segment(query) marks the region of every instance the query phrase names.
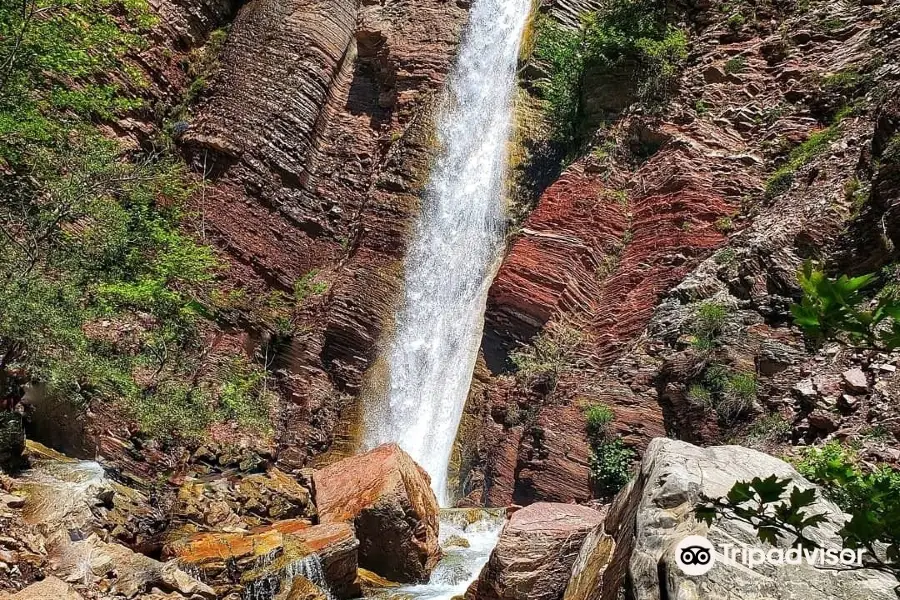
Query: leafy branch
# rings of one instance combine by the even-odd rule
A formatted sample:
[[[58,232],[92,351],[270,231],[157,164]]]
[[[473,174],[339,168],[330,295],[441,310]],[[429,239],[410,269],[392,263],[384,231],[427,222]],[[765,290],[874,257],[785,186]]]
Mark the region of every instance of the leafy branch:
[[[780,478],[772,475],[764,479],[757,477],[750,481],[737,481],[724,498],[705,498],[695,509],[696,518],[710,526],[719,518],[731,519],[748,524],[754,529],[760,541],[776,545],[780,537],[794,538],[791,545],[807,549],[823,548],[807,533],[807,528],[814,528],[830,521],[825,514],[809,511],[816,501],[816,488],[803,489],[795,486],[787,493],[792,481],[788,478]],[[895,482],[881,476],[879,484],[866,488],[871,498],[853,506],[841,507],[849,510],[849,519],[839,532],[845,548],[866,550],[864,561],[859,565],[845,565],[845,569],[870,569],[886,573],[900,580],[900,536],[897,493]]]
[[[875,273],[851,278],[844,274],[836,279],[830,278],[821,270],[814,267],[812,261],[806,261],[797,276],[803,295],[801,302],[790,307],[795,321],[807,335],[817,341],[843,334],[854,342],[874,346],[879,345],[890,351],[900,347],[900,300],[889,294],[881,295],[872,301],[863,293],[879,279]]]

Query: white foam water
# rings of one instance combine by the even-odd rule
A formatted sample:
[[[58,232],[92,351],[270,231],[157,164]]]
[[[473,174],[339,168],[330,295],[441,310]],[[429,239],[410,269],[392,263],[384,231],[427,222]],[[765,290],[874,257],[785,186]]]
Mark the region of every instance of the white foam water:
[[[411,598],[417,600],[449,600],[457,596],[463,595],[471,583],[477,578],[496,544],[505,519],[503,510],[475,509],[450,509],[441,511],[440,528],[440,541],[444,556],[432,573],[428,583],[419,585],[406,586],[390,590],[389,598]],[[477,519],[470,519],[473,514]]]
[[[519,47],[532,0],[475,0],[436,123],[438,150],[423,196],[422,212],[406,258],[404,297],[396,318],[395,334],[387,356],[389,369],[385,399],[367,404],[363,445],[369,448],[385,442],[397,442],[430,474],[434,491],[443,507],[450,501],[447,486],[449,461],[470,384],[482,330],[486,293],[503,244],[505,217],[503,190]]]

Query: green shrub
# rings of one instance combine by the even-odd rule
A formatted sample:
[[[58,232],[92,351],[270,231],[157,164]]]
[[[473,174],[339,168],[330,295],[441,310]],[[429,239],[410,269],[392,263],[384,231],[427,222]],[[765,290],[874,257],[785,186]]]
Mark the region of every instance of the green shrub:
[[[724,248],[716,253],[713,257],[714,262],[718,265],[725,266],[733,264],[737,257],[736,251],[732,248]]]
[[[611,408],[604,404],[594,404],[587,407],[584,412],[588,434],[590,438],[603,438],[608,432],[609,425],[614,421],[614,413]]]
[[[794,179],[794,173],[799,169],[809,163],[814,158],[825,151],[830,143],[836,138],[839,132],[836,126],[832,126],[814,133],[804,142],[795,148],[790,154],[785,164],[781,167],[766,181],[766,197],[772,198],[788,190]]]
[[[725,391],[730,374],[729,369],[724,365],[717,363],[713,363],[708,366],[704,372],[703,377],[704,385],[714,393],[721,393]]]
[[[631,479],[631,466],[635,456],[633,450],[626,446],[622,440],[617,438],[613,440],[600,443],[593,448],[589,459],[589,465],[593,481],[601,495],[610,496],[618,492]]]
[[[150,437],[164,439],[201,439],[210,425],[220,422],[231,422],[245,430],[268,433],[270,428],[269,412],[274,401],[274,395],[268,388],[267,375],[264,369],[251,363],[243,358],[233,358],[220,366],[206,380],[194,381],[188,377],[176,377],[164,379],[151,393],[136,393],[132,395],[128,408],[141,427],[141,431]]]
[[[707,351],[712,349],[718,345],[729,314],[728,308],[723,304],[713,301],[708,301],[700,304],[696,310],[691,324],[692,344],[698,350]]]
[[[803,294],[800,304],[791,305],[794,321],[812,341],[818,343],[824,339],[843,336],[852,342],[873,346],[880,345],[887,349],[900,348],[900,300],[889,294],[880,296],[873,301],[862,292],[876,282],[878,275],[870,274],[852,278],[843,275],[836,279],[831,278],[807,260],[797,275]]]
[[[302,304],[308,297],[315,296],[319,296],[327,292],[328,288],[328,284],[323,281],[315,281],[318,274],[318,270],[312,270],[296,281],[294,285],[294,299],[297,304]]]
[[[837,110],[831,120],[834,125],[848,118],[865,114],[866,110],[866,104],[865,100],[857,100],[843,106]]]
[[[734,31],[738,31],[745,25],[746,19],[742,13],[738,12],[733,14],[728,18],[727,23],[728,27]]]
[[[255,405],[263,373],[255,366],[213,368],[204,340],[220,265],[212,250],[187,233],[192,216],[182,209],[195,188],[183,162],[166,152],[125,148],[106,138],[99,122],[127,117],[131,111],[146,109],[141,96],[147,80],[129,60],[147,47],[148,29],[156,22],[144,0],[82,0],[42,0],[36,3],[0,3],[0,155],[4,176],[0,178],[0,231],[0,355],[4,356],[0,397],[18,397],[25,382],[42,382],[51,396],[80,406],[93,402],[116,403],[135,417],[150,435],[195,437],[216,420],[234,421],[243,426],[264,421]]]
[[[894,163],[900,163],[900,133],[896,134],[888,141],[882,154],[882,161]]]
[[[635,456],[633,451],[625,445],[621,438],[610,436],[610,426],[614,420],[614,413],[608,405],[598,403],[589,406],[584,409],[588,439],[590,447],[589,464],[592,480],[598,492],[603,496],[610,496],[616,493],[627,483],[631,476],[631,465]]]
[[[554,322],[549,325],[528,345],[523,346],[511,353],[510,358],[516,368],[518,376],[530,381],[539,380],[546,381],[550,387],[554,387],[560,375],[575,368],[580,364],[579,351],[585,341],[584,334],[570,325],[562,322]]]
[[[584,69],[584,58],[582,44],[582,32],[573,31],[559,24],[547,15],[540,15],[535,22],[535,40],[534,57],[546,65],[549,76],[545,81],[541,82],[540,89],[547,106],[548,117],[554,129],[554,134],[557,140],[563,143],[570,143],[575,139],[578,132],[581,112],[581,88]]]
[[[724,392],[716,405],[716,411],[720,418],[728,424],[748,413],[756,401],[758,389],[757,379],[754,373],[742,372],[729,376],[726,383]]]
[[[711,391],[701,384],[694,384],[689,387],[687,397],[690,402],[706,410],[709,410],[714,408],[713,396]]]
[[[732,423],[749,412],[753,406],[757,396],[758,386],[755,374],[747,372],[732,373],[726,366],[717,363],[713,363],[707,367],[703,375],[702,382],[692,384],[687,390],[687,398],[690,402],[706,411],[715,411],[719,419],[728,424]]]
[[[731,74],[736,74],[744,71],[746,67],[746,60],[742,57],[738,56],[730,59],[725,63],[724,68],[725,72]]]
[[[547,68],[548,76],[540,87],[557,140],[566,144],[577,142],[581,136],[582,100],[584,74],[587,67],[614,71],[626,64],[636,72],[640,97],[647,101],[657,100],[665,95],[687,56],[687,37],[685,32],[667,24],[664,5],[656,0],[613,0],[601,11],[587,15],[577,31],[570,30],[544,14],[535,20],[535,43],[533,55]]]
[[[771,199],[788,191],[793,183],[794,179],[794,169],[782,167],[773,174],[767,181],[765,187],[765,193],[766,197]]]
[[[896,576],[900,575],[900,471],[886,465],[867,467],[860,461],[854,449],[833,440],[819,448],[808,448],[797,466],[798,471],[810,480],[823,486],[825,495],[839,505],[852,519],[840,530],[845,547],[869,549],[870,554],[879,554],[871,551],[876,544],[885,546],[886,563],[881,563],[882,569]]]
[[[663,3],[652,0],[616,0],[604,11],[585,18],[585,54],[587,63],[611,69],[627,63],[637,64],[640,96],[647,101],[664,97],[687,56],[687,33],[666,22],[668,17]]]
[[[845,26],[845,22],[838,18],[828,18],[820,21],[820,25],[823,30],[830,33],[835,32],[841,29]]]
[[[868,198],[868,192],[863,186],[858,177],[854,176],[846,181],[843,187],[843,191],[845,199],[850,202],[851,206],[852,215],[857,216],[863,209]]]
[[[228,35],[228,30],[223,28],[212,31],[203,47],[192,50],[188,56],[181,64],[182,69],[190,80],[182,99],[170,112],[170,121],[176,121],[183,120],[189,118],[189,108],[208,90],[209,84],[220,68],[219,58]]]
[[[755,421],[748,429],[745,435],[744,443],[752,447],[764,446],[766,445],[790,441],[790,436],[792,429],[792,424],[779,413],[773,413]]]
[[[717,230],[721,232],[726,233],[733,231],[734,227],[734,223],[730,217],[721,217],[715,221],[714,226]]]

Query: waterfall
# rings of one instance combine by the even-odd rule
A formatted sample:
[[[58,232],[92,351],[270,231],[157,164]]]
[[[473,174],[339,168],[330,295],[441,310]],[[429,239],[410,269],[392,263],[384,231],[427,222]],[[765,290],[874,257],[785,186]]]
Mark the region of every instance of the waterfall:
[[[367,406],[363,444],[368,447],[391,441],[398,442],[431,476],[432,486],[442,505],[448,503],[447,478],[451,453],[470,384],[482,330],[486,294],[503,243],[505,218],[503,188],[520,40],[531,8],[531,0],[475,0],[455,65],[451,73],[436,120],[437,154],[423,196],[422,212],[406,256],[404,293],[388,355],[388,379],[384,401]]]
[[[271,600],[284,591],[290,589],[295,579],[302,576],[318,588],[325,600],[336,600],[330,589],[324,571],[321,559],[318,554],[314,553],[300,559],[291,561],[283,567],[256,579],[245,588],[242,594],[242,600]],[[278,549],[257,559],[254,569],[265,569],[274,563],[282,554],[283,549]]]
[[[505,509],[442,509],[440,516],[440,540],[443,557],[432,573],[428,583],[405,586],[391,590],[393,598],[406,598],[410,600],[449,600],[462,597],[471,584],[480,574],[499,538],[505,520]]]

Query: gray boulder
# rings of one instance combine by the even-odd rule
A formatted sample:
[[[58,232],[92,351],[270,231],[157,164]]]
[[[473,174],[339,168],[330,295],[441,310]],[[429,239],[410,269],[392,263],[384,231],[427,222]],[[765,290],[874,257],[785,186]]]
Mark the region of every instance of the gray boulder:
[[[586,538],[568,586],[566,600],[614,600],[625,581],[634,600],[896,600],[894,589],[898,582],[886,575],[868,570],[818,568],[805,563],[772,565],[766,563],[750,568],[742,564],[727,563],[721,551],[723,544],[771,549],[758,540],[753,527],[733,519],[721,519],[709,527],[694,518],[694,510],[702,496],[720,497],[726,494],[736,481],[772,475],[790,479],[801,489],[815,487],[787,463],[771,456],[740,446],[700,448],[684,442],[660,438],[652,441],[646,452],[639,472],[631,484],[617,496],[603,525]],[[676,545],[688,535],[705,536],[715,547],[716,563],[705,575],[689,576],[682,572],[675,559]],[[840,549],[841,540],[837,532],[845,517],[837,505],[820,497],[810,512],[829,514],[829,522],[806,532],[824,548]],[[781,539],[778,547],[788,549],[792,540]]]

